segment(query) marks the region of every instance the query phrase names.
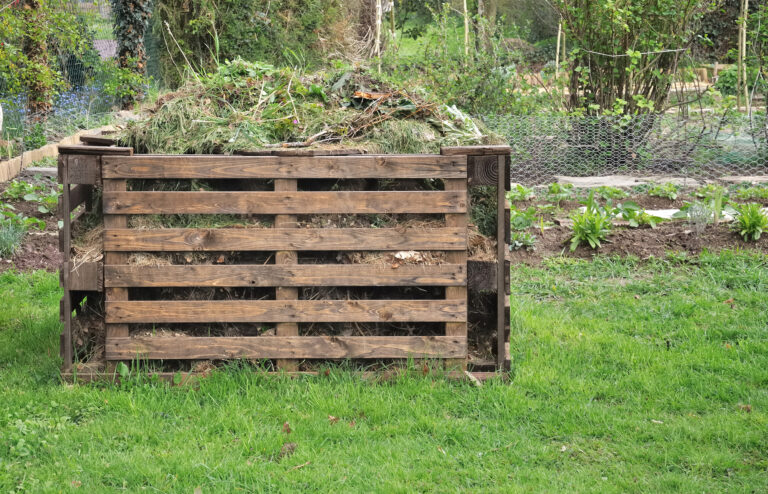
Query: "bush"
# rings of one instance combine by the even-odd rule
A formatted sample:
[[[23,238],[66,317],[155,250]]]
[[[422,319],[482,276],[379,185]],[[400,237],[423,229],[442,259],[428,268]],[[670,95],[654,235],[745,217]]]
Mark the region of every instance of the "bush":
[[[733,229],[746,241],[758,241],[762,233],[768,229],[768,215],[762,210],[762,206],[757,203],[750,203],[737,207],[737,211],[736,220],[733,225]]]
[[[718,77],[714,87],[724,95],[736,95],[738,80],[738,71],[736,65],[718,73]],[[759,77],[759,70],[755,67],[747,67],[747,85],[750,92],[754,89],[758,93],[768,91],[768,85],[763,79]],[[758,81],[756,88],[755,81]]]

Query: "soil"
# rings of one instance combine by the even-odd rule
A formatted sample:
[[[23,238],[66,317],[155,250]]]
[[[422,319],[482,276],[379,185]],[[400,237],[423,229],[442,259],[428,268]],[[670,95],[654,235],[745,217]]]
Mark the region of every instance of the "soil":
[[[5,199],[1,201],[10,204],[16,209],[15,213],[30,217],[35,217],[43,220],[46,224],[45,230],[30,229],[22,241],[21,245],[11,259],[0,259],[0,273],[9,269],[16,269],[22,271],[27,271],[43,269],[51,272],[57,271],[64,258],[58,247],[58,222],[55,214],[44,214],[37,211],[38,204],[21,200],[17,201],[11,201]],[[46,177],[36,177],[27,171],[23,171],[15,180],[22,180],[31,183],[52,186],[56,183],[54,178]],[[7,187],[8,183],[0,183],[0,196]]]

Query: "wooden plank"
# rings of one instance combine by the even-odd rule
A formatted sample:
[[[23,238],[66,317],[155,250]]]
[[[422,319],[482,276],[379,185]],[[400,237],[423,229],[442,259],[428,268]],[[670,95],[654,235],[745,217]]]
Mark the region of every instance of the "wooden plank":
[[[106,342],[109,343],[113,338],[129,337],[129,328],[127,324],[114,324],[106,322]],[[128,217],[124,215],[104,215],[104,223],[105,233],[110,229],[126,229],[128,225]],[[105,303],[113,303],[116,301],[127,301],[129,297],[128,289],[119,287],[111,287],[105,289]],[[128,253],[110,251],[105,248],[104,257],[104,263],[115,265],[126,264],[128,259]],[[118,191],[125,191],[127,186],[126,180],[116,180],[106,179],[103,184],[103,192]],[[115,368],[107,368],[112,372]],[[104,243],[106,243],[106,234],[105,239]]]
[[[503,369],[505,361],[504,314],[505,300],[507,291],[504,286],[506,280],[508,279],[504,272],[506,265],[505,261],[508,250],[508,244],[504,243],[506,229],[504,224],[506,200],[505,188],[504,184],[505,178],[505,173],[499,173],[497,185],[497,264],[498,271],[497,279],[497,369]],[[498,169],[502,171],[506,157],[502,155],[497,156],[498,164]]]
[[[369,155],[321,157],[239,156],[221,156],[187,155],[175,156],[140,155],[129,158],[104,157],[104,178],[187,178],[192,179],[215,178],[318,178],[465,178],[467,171],[465,156],[415,155]]]
[[[276,252],[275,257],[275,261],[277,265],[294,265],[298,264],[297,252],[293,250],[281,250]],[[294,322],[285,322],[276,324],[276,336],[299,336],[299,331],[298,324]],[[276,300],[298,300],[298,289],[293,286],[276,286]],[[295,215],[276,215],[274,228],[292,229],[297,227],[297,219]],[[274,190],[277,192],[295,192],[297,189],[297,179],[275,179],[274,184]],[[298,362],[294,360],[287,360],[281,359],[276,362],[278,369],[289,371],[294,371],[298,370]]]
[[[466,305],[467,301],[467,285],[457,286],[446,287],[445,292],[445,298],[449,301],[459,301]],[[461,322],[447,322],[445,326],[446,336],[467,337],[467,320],[466,317]],[[466,231],[468,223],[468,212],[456,214],[446,214],[445,218],[446,226],[459,228]],[[456,264],[466,265],[467,259],[467,245],[465,242],[463,250],[454,251],[446,253],[446,260],[451,263]],[[467,181],[464,179],[445,179],[445,191],[462,191],[466,194],[467,186]],[[462,370],[466,370],[467,362],[466,358],[451,361],[447,361],[446,365],[450,367],[457,367]]]
[[[69,289],[81,291],[103,291],[103,264],[99,262],[90,262],[80,263],[75,266],[69,261],[62,266],[62,273],[69,270]]]
[[[468,157],[468,182],[470,186],[490,185],[495,186],[498,181],[498,160],[496,155],[489,155],[487,156],[472,156]]]
[[[388,265],[384,266],[359,264],[329,264],[323,265],[307,264],[295,265],[187,265],[157,266],[109,265],[104,267],[105,287],[268,287],[281,286],[290,287],[313,286],[457,286],[466,284],[468,267],[458,264],[443,264],[430,266],[404,265],[394,269]],[[495,263],[479,263],[493,265],[482,273],[493,274],[495,291]]]
[[[248,156],[274,156],[297,157],[320,156],[337,156],[360,155],[366,154],[364,150],[358,149],[310,149],[288,148],[279,148],[276,149],[239,150],[234,152],[233,155]]]
[[[511,151],[510,145],[479,145],[477,146],[457,146],[441,147],[441,155],[453,156],[460,155],[472,156],[485,155],[509,155]]]
[[[104,192],[103,197],[104,214],[316,214],[327,214],[432,213],[461,213],[467,210],[467,192],[419,191],[415,192],[407,191],[305,192],[245,192],[241,191],[223,192],[206,191],[182,192]]]
[[[421,357],[441,357],[456,358],[465,356],[467,352],[467,338],[439,336],[381,336],[355,337],[333,336],[285,336],[259,337],[175,337],[161,338],[153,337],[115,338],[107,341],[105,354],[108,360],[141,358],[152,359],[234,359],[238,358],[309,359],[396,358]]]
[[[106,322],[114,324],[133,323],[259,322],[429,322],[466,321],[466,300],[451,300],[212,300],[156,301],[106,301]]]
[[[89,200],[93,190],[93,185],[80,184],[73,187],[71,187],[69,195],[69,213],[75,209],[81,204]],[[59,203],[58,210],[60,216],[63,216],[63,193],[58,199]]]
[[[64,155],[67,159],[67,166],[68,182],[72,184],[101,184],[101,160],[100,156],[90,155]]]
[[[102,135],[81,135],[79,139],[81,142],[90,147],[93,146],[112,146],[117,143],[116,139],[112,138]]]
[[[61,307],[64,318],[64,324],[63,335],[61,344],[63,365],[63,369],[67,371],[71,370],[74,360],[74,351],[72,341],[72,306],[71,291],[69,285],[69,269],[66,269],[70,260],[71,254],[71,232],[70,203],[69,205],[71,187],[69,180],[69,167],[72,161],[66,156],[59,156],[58,161],[59,169],[62,170],[62,211],[67,212],[61,216],[63,225],[60,234],[62,241],[61,249],[63,253],[63,265],[65,269],[63,271],[62,285],[64,290]]]
[[[415,228],[393,229],[353,228],[324,229],[320,228],[292,229],[244,229],[230,228],[208,229],[161,229],[149,230],[115,229],[105,223],[113,215],[105,215],[104,250],[109,251],[127,252],[134,251],[262,251],[284,250],[288,248],[299,251],[360,251],[364,250],[385,251],[418,250],[465,250],[467,242],[466,228]],[[126,264],[123,262],[111,262],[107,259],[107,264]]]
[[[73,145],[69,146],[59,145],[58,150],[59,154],[82,155],[120,155],[129,156],[133,154],[133,148],[127,147],[96,146],[84,145]]]

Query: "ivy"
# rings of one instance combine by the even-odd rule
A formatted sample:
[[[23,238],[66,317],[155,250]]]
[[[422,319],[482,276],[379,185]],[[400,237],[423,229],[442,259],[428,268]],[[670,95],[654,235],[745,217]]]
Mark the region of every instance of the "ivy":
[[[110,0],[113,16],[113,28],[118,45],[117,50],[119,67],[131,72],[141,77],[133,77],[128,73],[124,72],[121,77],[122,85],[117,91],[121,97],[123,109],[130,109],[136,100],[141,98],[142,94],[141,87],[146,70],[147,58],[145,46],[145,34],[148,27],[152,12],[152,0]]]

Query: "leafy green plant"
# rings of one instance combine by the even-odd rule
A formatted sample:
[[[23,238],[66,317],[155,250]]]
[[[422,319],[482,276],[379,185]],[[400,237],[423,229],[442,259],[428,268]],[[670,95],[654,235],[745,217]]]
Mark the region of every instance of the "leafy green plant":
[[[648,191],[648,196],[660,197],[668,199],[674,201],[678,196],[681,187],[678,185],[668,182],[668,183],[653,185]]]
[[[39,203],[38,211],[44,214],[49,214],[55,212],[58,204],[58,198],[62,190],[62,186],[58,184],[57,188],[51,188],[47,191],[45,186],[41,185],[36,185],[23,181],[13,180],[8,186],[3,194],[3,198],[13,200],[21,200]]]
[[[521,232],[517,231],[512,233],[511,238],[510,250],[518,250],[524,248],[529,251],[535,249],[536,236],[533,235],[527,232]]]
[[[517,184],[512,190],[507,192],[506,195],[507,200],[514,202],[526,201],[535,197],[535,193],[533,189]]]
[[[547,188],[547,192],[546,197],[549,202],[555,202],[559,207],[560,201],[573,199],[575,192],[572,184],[561,184],[556,182],[550,184]]]
[[[36,228],[41,231],[45,229],[46,225],[45,221],[32,217],[28,217],[22,214],[18,214],[13,206],[3,202],[0,206],[0,225],[13,224],[21,226],[26,229],[31,228]]]
[[[764,185],[759,185],[750,187],[739,189],[735,192],[736,197],[743,200],[758,199],[768,199],[768,186]]]
[[[728,196],[728,192],[726,188],[720,185],[714,184],[708,184],[697,189],[691,194],[696,198],[705,200],[710,201],[714,199],[718,196],[727,200]]]
[[[512,209],[510,212],[510,225],[512,230],[519,231],[525,230],[533,225],[536,219],[536,213],[537,211],[535,207],[530,207],[525,210]]]
[[[598,205],[594,198],[594,190],[591,190],[587,200],[585,210],[574,212],[571,216],[573,223],[570,250],[574,252],[579,245],[588,245],[594,249],[601,248],[601,243],[606,240],[612,229],[613,213]]]
[[[610,186],[598,186],[595,190],[597,196],[605,200],[622,199],[628,197],[629,194],[625,191],[616,187]]]
[[[624,220],[628,222],[631,228],[636,228],[647,225],[654,229],[658,223],[659,224],[665,220],[660,217],[651,215],[638,205],[631,201],[620,203],[611,211],[616,215],[620,215]]]
[[[761,205],[757,203],[749,203],[737,207],[737,213],[735,217],[735,221],[732,227],[745,241],[756,241],[760,239],[762,233],[768,230],[768,215],[763,210]]]

